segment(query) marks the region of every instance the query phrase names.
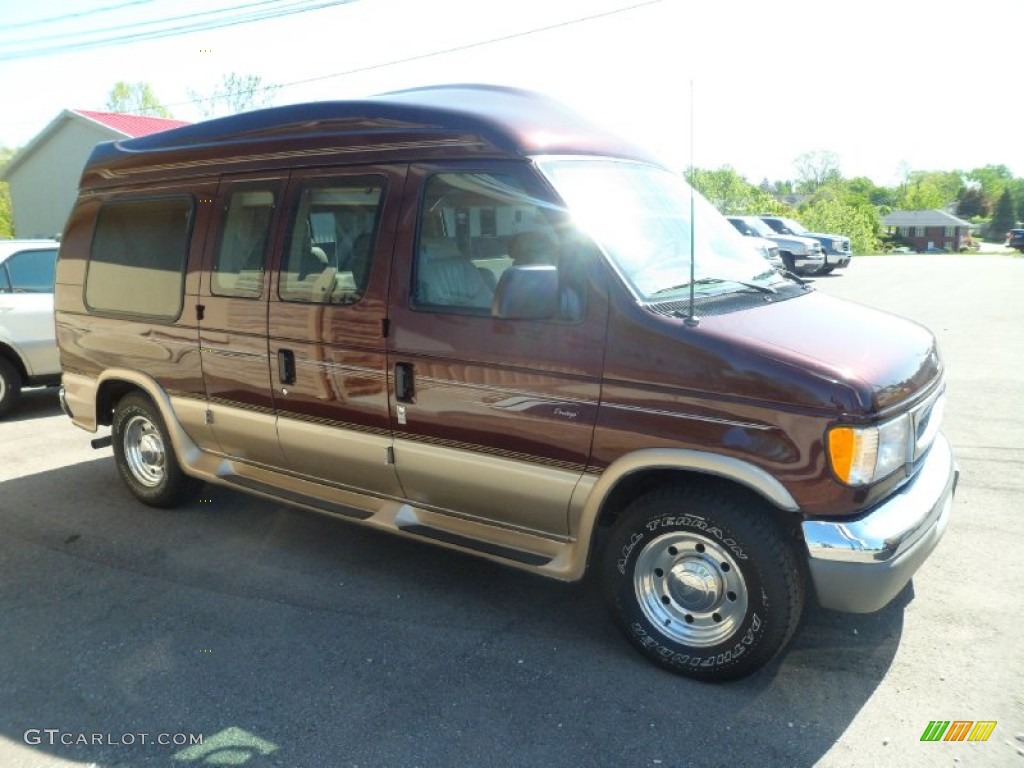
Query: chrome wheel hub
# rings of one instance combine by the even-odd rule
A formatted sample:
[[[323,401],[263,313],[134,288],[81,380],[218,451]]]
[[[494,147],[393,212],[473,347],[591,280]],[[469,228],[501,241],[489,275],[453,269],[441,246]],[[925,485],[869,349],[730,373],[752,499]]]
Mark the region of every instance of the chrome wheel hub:
[[[146,487],[156,487],[164,479],[166,458],[163,440],[156,426],[145,416],[134,416],[129,421],[124,430],[123,444],[125,459],[129,469],[136,480]]]
[[[738,630],[746,614],[748,602],[748,593],[744,578],[732,553],[713,540],[695,533],[676,532],[662,535],[649,542],[639,554],[634,572],[634,586],[638,602],[646,618],[670,639],[689,646],[706,647],[721,643]]]

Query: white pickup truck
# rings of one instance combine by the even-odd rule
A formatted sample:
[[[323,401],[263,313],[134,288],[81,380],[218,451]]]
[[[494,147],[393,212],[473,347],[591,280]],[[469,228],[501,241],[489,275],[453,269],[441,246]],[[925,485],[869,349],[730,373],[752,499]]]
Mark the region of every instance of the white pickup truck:
[[[54,327],[53,296],[55,266],[59,244],[53,240],[0,240],[0,418],[15,405],[23,386],[59,385],[61,371]]]
[[[757,216],[728,216],[727,218],[740,233],[749,237],[758,237],[772,240],[777,244],[786,269],[797,274],[808,275],[819,273],[825,265],[824,254],[820,242],[814,238],[779,234]]]

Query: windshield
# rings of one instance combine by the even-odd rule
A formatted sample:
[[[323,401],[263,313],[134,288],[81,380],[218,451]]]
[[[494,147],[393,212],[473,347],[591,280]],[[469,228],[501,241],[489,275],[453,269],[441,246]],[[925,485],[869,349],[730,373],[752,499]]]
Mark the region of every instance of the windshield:
[[[795,235],[802,235],[809,231],[806,228],[794,220],[787,218],[781,218],[780,220],[785,227],[788,228],[791,233]]]
[[[754,233],[758,236],[770,239],[778,234],[777,232],[770,227],[767,223],[756,217],[738,217],[735,219],[739,224],[738,228],[746,234]]]
[[[658,300],[687,291],[690,283],[691,236],[696,254],[695,281],[702,292],[729,290],[727,283],[782,279],[717,210],[686,183],[682,176],[658,167],[632,162],[604,159],[539,158],[538,165],[566,203],[576,225],[596,241],[612,261],[614,267],[642,300]]]

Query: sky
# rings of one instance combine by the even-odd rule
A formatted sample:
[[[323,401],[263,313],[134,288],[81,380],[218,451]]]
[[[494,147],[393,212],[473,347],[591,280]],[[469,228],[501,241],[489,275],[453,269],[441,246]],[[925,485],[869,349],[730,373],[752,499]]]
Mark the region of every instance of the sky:
[[[202,119],[189,93],[210,93],[226,73],[254,74],[281,87],[274,104],[353,98],[427,84],[469,82],[506,84],[546,92],[601,124],[653,150],[672,168],[700,167],[731,166],[752,182],[797,178],[794,159],[804,151],[835,151],[844,177],[867,176],[879,184],[896,184],[907,170],[963,170],[999,163],[1024,177],[1024,126],[1019,101],[1020,45],[1016,35],[1024,26],[1024,0],[976,0],[969,4],[937,0],[516,0],[512,2],[449,0],[60,0],[44,3],[0,0],[0,77],[4,94],[0,120],[0,147],[23,146],[65,108],[104,110],[111,87],[119,80],[147,82],[178,120]],[[194,21],[315,6],[319,9],[253,22],[124,44],[71,49],[75,42],[186,25]]]

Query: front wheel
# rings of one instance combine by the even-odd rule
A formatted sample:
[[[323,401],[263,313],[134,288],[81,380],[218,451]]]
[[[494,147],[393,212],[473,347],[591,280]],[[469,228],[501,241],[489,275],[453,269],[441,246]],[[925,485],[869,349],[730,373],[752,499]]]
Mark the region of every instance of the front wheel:
[[[161,414],[152,401],[140,393],[130,393],[119,401],[115,410],[112,424],[113,444],[116,465],[124,481],[135,496],[148,505],[163,508],[176,506],[196,495],[202,487],[202,481],[188,476],[182,470],[176,456]]]
[[[631,642],[648,658],[672,671],[704,681],[722,681],[743,678],[764,666],[784,647],[796,629],[804,604],[804,585],[793,549],[768,507],[741,495],[713,489],[666,486],[640,497],[627,508],[608,541],[604,565],[604,587],[616,619]]]

